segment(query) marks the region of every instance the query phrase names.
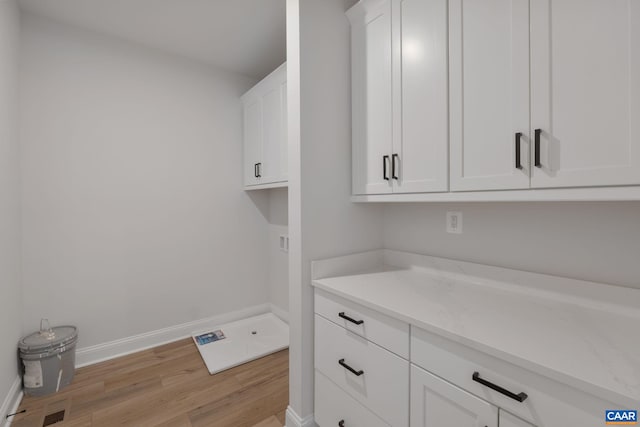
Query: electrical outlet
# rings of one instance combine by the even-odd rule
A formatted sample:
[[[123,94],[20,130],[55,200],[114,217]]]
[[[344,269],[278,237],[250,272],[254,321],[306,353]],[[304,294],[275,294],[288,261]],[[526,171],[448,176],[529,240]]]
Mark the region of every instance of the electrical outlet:
[[[462,234],[463,224],[463,219],[462,212],[446,212],[446,231],[449,233]]]
[[[279,238],[279,246],[280,250],[284,252],[288,252],[289,250],[289,237],[285,235],[280,235]]]

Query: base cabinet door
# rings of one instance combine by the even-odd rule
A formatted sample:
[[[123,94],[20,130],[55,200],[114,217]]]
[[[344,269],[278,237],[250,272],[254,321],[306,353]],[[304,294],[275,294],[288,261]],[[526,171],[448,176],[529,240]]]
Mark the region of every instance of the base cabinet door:
[[[385,422],[336,385],[324,375],[316,371],[315,376],[315,421],[321,427],[391,427]]]
[[[498,427],[498,408],[491,404],[441,379],[418,367],[411,365],[411,384],[410,427],[441,427],[445,426],[468,427]]]
[[[537,188],[640,184],[640,3],[636,0],[531,0],[531,93],[532,99],[531,122],[535,142],[532,153],[539,161],[537,167],[532,168],[531,186]]]
[[[536,427],[531,424],[507,412],[500,410],[499,415],[499,427]]]

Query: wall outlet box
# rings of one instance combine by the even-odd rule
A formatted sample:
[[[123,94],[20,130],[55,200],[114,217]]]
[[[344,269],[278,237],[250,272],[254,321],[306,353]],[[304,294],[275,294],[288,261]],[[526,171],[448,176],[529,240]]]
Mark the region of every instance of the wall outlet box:
[[[456,211],[458,212],[446,212],[446,231],[449,233],[458,234],[462,234],[463,220],[462,212]]]
[[[280,235],[279,238],[279,246],[280,250],[284,252],[288,252],[289,250],[289,237],[285,235]]]

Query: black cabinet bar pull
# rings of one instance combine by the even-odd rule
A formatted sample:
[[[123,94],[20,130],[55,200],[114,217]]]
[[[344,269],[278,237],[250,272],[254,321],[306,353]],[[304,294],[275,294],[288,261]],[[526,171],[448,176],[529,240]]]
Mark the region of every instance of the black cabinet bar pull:
[[[481,378],[479,372],[474,372],[472,377],[473,381],[477,382],[502,394],[519,402],[523,402],[527,399],[528,395],[523,392],[516,394],[499,386]]]
[[[258,177],[258,173],[257,169],[258,167],[258,163],[255,163],[254,166],[254,177],[258,178],[256,177]]]
[[[534,133],[535,135],[534,140],[535,138],[535,160],[534,165],[539,168],[543,167],[542,166],[540,160],[540,141],[542,129],[535,129]]]
[[[357,371],[345,363],[344,359],[340,359],[338,362],[341,366],[345,368],[352,373],[357,376],[360,376],[365,373],[364,372],[363,370],[359,370]]]
[[[364,323],[364,320],[356,320],[346,315],[345,312],[341,312],[337,314],[339,315],[338,316],[344,319],[357,325],[360,325]]]
[[[261,163],[257,163],[257,173],[256,177],[260,178],[261,176]]]
[[[389,180],[387,168],[388,168],[389,157],[390,156],[386,155],[384,156],[383,157],[383,179],[388,181]]]
[[[523,169],[523,167],[521,163],[521,142],[522,132],[517,132],[515,135],[515,167],[518,169]]]
[[[345,420],[341,420],[338,422],[338,426],[340,427],[344,427],[345,426],[344,421]]]
[[[393,179],[398,180],[398,176],[396,174],[396,159],[399,160],[399,155],[397,154],[393,154],[392,157],[392,177]],[[397,169],[399,170],[399,163]]]

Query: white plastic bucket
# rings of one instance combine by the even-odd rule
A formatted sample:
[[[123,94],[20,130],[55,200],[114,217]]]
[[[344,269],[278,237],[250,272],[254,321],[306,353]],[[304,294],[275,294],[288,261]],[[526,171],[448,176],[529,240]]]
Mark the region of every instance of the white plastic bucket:
[[[75,352],[78,335],[77,328],[73,326],[61,326],[50,328],[47,320],[43,319],[40,330],[21,339],[18,345],[23,368],[23,382],[25,394],[32,396],[44,396],[58,391],[71,383],[75,373]]]

